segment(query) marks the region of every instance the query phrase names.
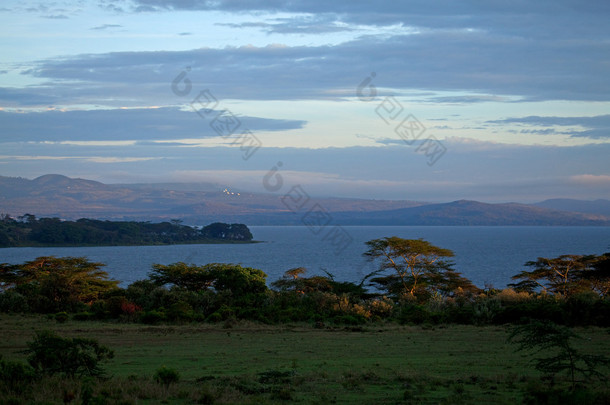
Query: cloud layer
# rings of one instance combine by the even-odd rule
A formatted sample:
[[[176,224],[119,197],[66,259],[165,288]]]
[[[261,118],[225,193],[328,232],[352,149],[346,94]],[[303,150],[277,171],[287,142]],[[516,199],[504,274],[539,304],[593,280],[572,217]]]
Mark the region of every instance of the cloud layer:
[[[443,201],[462,198],[492,201],[533,201],[551,197],[608,198],[610,123],[610,2],[558,0],[495,2],[440,0],[403,2],[356,0],[317,2],[301,0],[105,0],[77,5],[8,0],[0,11],[0,18],[15,39],[0,45],[7,60],[0,65],[0,174],[34,176],[54,172],[112,182],[201,180],[205,177],[260,192],[260,177],[280,161],[286,183],[306,185],[311,194]],[[387,96],[400,103],[403,114],[412,114],[428,128],[423,139],[433,134],[447,149],[441,160],[431,166],[416,145],[407,146],[396,130],[396,123],[385,124],[377,107]],[[239,146],[222,139],[209,122],[227,108],[262,141],[255,155],[245,157]],[[189,104],[206,88],[218,99],[205,121],[191,109]],[[358,86],[366,86],[370,98],[357,94]],[[171,87],[179,79],[183,93]]]
[[[24,113],[0,111],[0,121],[3,127],[2,141],[7,142],[50,142],[73,141],[110,141],[131,140],[142,141],[165,140],[174,140],[188,138],[206,138],[219,136],[209,124],[191,111],[184,111],[177,108],[166,107],[164,108],[144,108],[101,110],[87,110],[65,111],[55,110],[39,112]],[[253,117],[238,117],[244,127],[252,131],[284,131],[302,128],[305,121],[272,119]],[[213,118],[222,112],[214,111],[208,114]]]

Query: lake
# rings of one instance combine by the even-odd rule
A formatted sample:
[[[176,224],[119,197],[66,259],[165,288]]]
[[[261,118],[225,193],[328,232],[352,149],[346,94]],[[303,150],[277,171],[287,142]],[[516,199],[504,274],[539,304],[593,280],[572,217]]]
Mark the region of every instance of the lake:
[[[271,282],[280,278],[285,271],[297,267],[306,267],[309,275],[323,275],[325,270],[335,275],[336,280],[358,282],[376,267],[361,256],[366,249],[365,242],[372,239],[391,236],[413,239],[422,238],[437,246],[455,251],[454,268],[480,287],[490,284],[501,289],[511,282],[510,277],[525,269],[524,263],[542,257],[554,257],[564,254],[600,254],[610,251],[610,227],[461,227],[439,226],[349,226],[324,230],[316,234],[306,226],[251,226],[254,239],[265,242],[252,244],[230,244],[106,247],[50,248],[10,248],[0,249],[0,263],[21,263],[42,256],[85,256],[93,261],[105,263],[107,272],[125,286],[134,281],[144,279],[154,263],[168,264],[180,261],[202,265],[211,262],[234,263],[263,270],[268,276],[267,280]]]

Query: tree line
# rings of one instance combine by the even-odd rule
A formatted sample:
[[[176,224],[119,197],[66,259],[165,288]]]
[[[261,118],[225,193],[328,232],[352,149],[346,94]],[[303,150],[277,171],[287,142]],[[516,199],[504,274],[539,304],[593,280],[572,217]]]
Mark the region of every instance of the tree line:
[[[27,214],[15,219],[3,213],[0,217],[0,247],[43,246],[63,246],[138,245],[176,244],[193,243],[216,243],[251,242],[253,237],[247,226],[243,224],[214,223],[206,226],[201,229],[181,224],[179,220],[157,223],[129,221],[108,221],[83,218],[75,221],[67,221],[56,218],[37,218],[33,215]]]
[[[524,318],[548,320],[559,324],[610,326],[610,252],[603,255],[563,255],[556,258],[540,258],[525,264],[529,269],[514,275],[514,282],[504,289],[480,288],[456,271],[449,260],[453,255],[453,251],[435,246],[425,240],[388,237],[369,241],[364,256],[378,265],[377,269],[358,283],[336,280],[331,273],[308,277],[305,268],[288,269],[280,279],[267,284],[267,275],[261,270],[227,263],[153,265],[148,277],[122,288],[103,271],[103,264],[92,262],[83,257],[40,257],[22,264],[0,264],[0,312],[54,313],[57,319],[116,319],[124,321],[149,323],[202,321],[207,322],[231,322],[238,319],[247,319],[266,323],[309,322],[319,325],[330,323],[357,325],[369,322],[390,321],[404,324],[440,323],[489,324],[519,323]]]

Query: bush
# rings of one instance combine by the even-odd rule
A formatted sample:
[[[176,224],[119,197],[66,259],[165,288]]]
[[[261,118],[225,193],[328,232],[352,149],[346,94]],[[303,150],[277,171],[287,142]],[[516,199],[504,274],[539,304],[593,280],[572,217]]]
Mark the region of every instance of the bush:
[[[166,318],[165,313],[161,311],[153,310],[149,311],[147,311],[142,313],[140,317],[140,321],[146,324],[156,324],[161,322],[165,320]]]
[[[206,322],[213,323],[217,323],[222,321],[223,319],[222,315],[219,312],[215,312],[211,314],[206,318]]]
[[[73,315],[73,319],[79,321],[87,321],[95,319],[96,316],[97,315],[91,312],[80,312]]]
[[[539,297],[525,301],[506,306],[500,309],[494,318],[494,323],[498,324],[513,323],[520,323],[523,318],[542,320],[547,320],[554,323],[561,324],[565,324],[566,313],[562,307],[561,302],[552,298],[544,297]]]
[[[168,318],[173,321],[191,321],[194,317],[194,313],[192,307],[187,303],[183,301],[179,301],[171,305],[167,313]]]
[[[0,312],[13,313],[25,313],[29,312],[29,307],[27,299],[24,295],[12,290],[10,290],[0,293]]]
[[[511,304],[523,302],[527,301],[531,299],[531,294],[527,292],[518,292],[511,288],[507,288],[500,291],[494,295],[502,304]]]
[[[217,311],[221,316],[223,320],[225,320],[235,318],[235,309],[231,307],[225,306],[227,305],[222,305],[220,309]]]
[[[475,318],[474,309],[473,305],[467,304],[468,305],[457,306],[459,305],[452,306],[446,309],[446,317],[450,322],[458,324],[464,324],[468,325],[473,324]]]
[[[180,375],[179,372],[173,369],[163,366],[157,370],[153,378],[156,382],[164,385],[168,386],[173,383],[177,383],[180,379]]]
[[[492,323],[495,318],[502,309],[501,301],[495,297],[484,298],[480,299],[475,303],[473,305],[473,309],[472,314],[474,323],[478,325],[483,325]]]
[[[399,314],[398,318],[399,324],[422,324],[430,321],[430,315],[425,306],[408,304],[402,307]]]
[[[599,296],[593,292],[586,292],[584,293],[576,294],[570,297],[565,303],[564,307],[569,324],[574,325],[583,325],[596,324],[597,316],[596,305],[599,300],[600,302]]]
[[[155,303],[152,302],[151,297],[153,291],[158,289],[165,290],[149,280],[139,280],[141,281],[136,281],[129,285],[125,290],[125,294],[127,299],[132,302],[146,310],[152,309]]]
[[[4,360],[0,355],[0,386],[5,388],[5,389],[19,394],[23,393],[30,384],[35,380],[36,376],[34,369],[23,363]]]
[[[529,384],[524,395],[523,403],[529,405],[537,405],[547,404],[549,405],[560,404],[571,405],[605,403],[603,398],[598,394],[586,388],[579,388],[569,391],[562,389],[545,387],[538,384]]]
[[[37,333],[33,341],[28,343],[28,349],[24,352],[29,354],[28,361],[32,368],[42,373],[49,374],[63,373],[69,376],[79,375],[100,376],[105,373],[98,363],[103,360],[113,358],[114,354],[108,347],[100,345],[95,339],[75,338],[63,338],[51,331],[42,331]]]
[[[60,312],[55,314],[54,313],[53,318],[59,323],[65,323],[68,319],[69,321],[69,315],[65,312]]]
[[[350,325],[352,326],[359,325],[366,323],[366,319],[364,316],[360,315],[341,315],[334,318],[333,321],[335,324]]]
[[[370,312],[372,316],[377,316],[382,319],[389,318],[391,314],[394,309],[394,304],[391,300],[386,297],[381,298],[383,299],[374,299],[367,302],[368,311]]]

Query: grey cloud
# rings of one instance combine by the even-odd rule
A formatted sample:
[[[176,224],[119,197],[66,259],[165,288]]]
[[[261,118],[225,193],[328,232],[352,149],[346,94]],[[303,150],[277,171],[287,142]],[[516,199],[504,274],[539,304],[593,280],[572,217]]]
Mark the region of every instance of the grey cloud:
[[[217,23],[214,25],[220,26],[224,26],[234,28],[266,28],[272,26],[272,24],[260,22],[246,22],[242,23]]]
[[[553,39],[592,35],[598,38],[605,38],[607,33],[607,16],[610,12],[610,3],[602,1],[583,2],[576,0],[542,0],[534,2],[523,0],[507,2],[495,2],[440,0],[433,1],[421,0],[399,2],[388,0],[375,1],[361,0],[312,1],[302,0],[198,0],[135,0],[134,5],[145,11],[188,10],[218,10],[237,13],[258,12],[275,13],[279,12],[308,13],[330,18],[334,17],[353,24],[376,25],[386,25],[399,24],[440,29],[475,28],[501,32],[509,36],[521,36]]]
[[[524,134],[535,134],[544,135],[553,134],[557,134],[557,131],[550,129],[535,130],[531,129],[533,130],[524,130],[518,131],[519,133]],[[512,130],[508,132],[514,133],[518,132]]]
[[[42,3],[42,2],[34,6],[22,8],[16,7],[14,11],[24,11],[30,13],[40,14],[41,18],[54,19],[67,19],[69,18],[66,14],[72,11],[65,8],[60,8],[56,7],[57,3],[50,2],[46,4]]]
[[[235,23],[219,23],[216,25],[227,26],[234,28],[259,28],[268,33],[283,34],[320,34],[337,32],[354,31],[355,29],[346,25],[339,25],[336,18],[325,15],[317,15],[315,16],[300,16],[289,18],[276,18],[269,20],[273,22],[246,22],[237,24]]]
[[[39,5],[38,7],[27,7],[25,10],[25,11],[33,13],[38,12],[44,12],[48,11],[48,7],[47,7],[43,5]]]
[[[102,25],[90,28],[90,30],[103,30],[113,28],[121,28],[122,26],[123,25],[115,24],[104,24]]]
[[[61,14],[56,14],[54,15],[48,15],[44,16],[44,18],[51,19],[69,19],[69,17],[65,15]]]
[[[111,12],[118,13],[124,13],[125,9],[121,6],[117,5],[115,0],[99,0],[98,6],[103,9]]]
[[[461,104],[465,104],[485,102],[501,102],[510,101],[507,97],[488,95],[471,95],[469,96],[455,96],[435,97],[429,98],[428,101],[439,103]]]
[[[46,89],[30,89],[4,88],[0,87],[0,102],[4,106],[31,106],[50,105],[59,101],[59,97],[53,94]]]
[[[608,127],[590,130],[578,132],[571,133],[571,137],[582,137],[594,139],[610,139],[610,125]]]
[[[569,126],[579,125],[586,126],[610,126],[610,115],[598,115],[600,116],[582,117],[567,117],[545,116],[538,116],[516,117],[508,118],[500,120],[487,121],[490,123],[520,123],[533,125],[552,126],[550,125]]]
[[[404,141],[401,139],[397,137],[398,138],[377,138],[373,139],[376,143],[384,145],[405,145]]]
[[[73,111],[62,111],[54,110],[42,112],[20,113],[0,111],[0,120],[3,130],[0,141],[5,142],[94,140],[99,141],[122,140],[164,140],[218,136],[210,125],[210,121],[216,114],[210,114],[210,120],[204,120],[195,113],[174,108],[158,108],[154,109],[85,110]],[[242,122],[237,131],[248,129],[252,131],[281,131],[301,128],[306,122],[302,121],[279,120],[256,117],[236,117]]]
[[[491,124],[520,124],[532,126],[552,127],[553,126],[580,126],[589,129],[582,131],[573,131],[568,130],[560,131],[553,130],[552,128],[540,129],[530,129],[522,130],[523,133],[552,134],[561,133],[570,135],[573,137],[583,137],[595,139],[602,139],[606,138],[610,139],[610,115],[598,115],[600,116],[582,117],[565,117],[543,116],[514,117],[501,120],[497,120],[487,121]]]
[[[413,35],[401,35],[390,37],[368,37],[334,46],[201,49],[188,51],[126,52],[79,56],[58,60],[40,61],[28,74],[53,80],[84,81],[77,85],[64,83],[66,91],[54,89],[55,93],[62,93],[67,97],[82,94],[89,98],[113,98],[126,91],[125,98],[158,90],[158,95],[167,93],[167,83],[185,66],[192,66],[191,81],[217,87],[223,98],[258,99],[293,99],[332,98],[334,94],[351,92],[374,66],[377,73],[376,84],[378,88],[472,91],[479,93],[522,96],[527,99],[610,100],[610,79],[602,55],[610,54],[610,44],[596,41],[543,44],[518,38],[510,38],[474,32],[431,31]]]

